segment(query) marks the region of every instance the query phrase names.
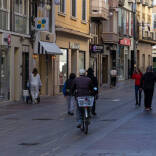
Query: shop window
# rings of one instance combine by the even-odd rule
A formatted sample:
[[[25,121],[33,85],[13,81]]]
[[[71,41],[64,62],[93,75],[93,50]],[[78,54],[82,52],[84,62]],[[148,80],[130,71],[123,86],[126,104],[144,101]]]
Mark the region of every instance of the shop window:
[[[86,0],[82,0],[82,20],[85,21],[86,21]]]
[[[0,22],[1,20],[0,25],[0,29],[7,30],[9,29],[9,13],[8,4],[8,0],[0,0]]]
[[[80,51],[79,54],[79,69],[85,69],[85,52]]]
[[[65,13],[65,0],[60,0],[59,12],[64,13]]]
[[[15,19],[14,17],[15,21],[14,20],[15,24],[14,31],[18,33],[27,34],[28,34],[28,27],[29,25],[28,20],[29,22],[28,17],[28,9],[29,7],[28,0],[15,0],[14,6],[15,10],[14,13]]]
[[[0,101],[5,100],[9,100],[10,96],[9,85],[9,58],[8,51],[7,47],[6,49],[0,47]]]
[[[71,0],[71,7],[72,17],[76,17],[76,6],[77,8],[76,4],[76,0]]]
[[[68,53],[67,49],[61,49],[61,50],[63,54],[64,55],[60,55],[59,62],[59,80],[60,92],[62,92],[62,88],[67,78],[68,72],[68,63],[67,59]]]

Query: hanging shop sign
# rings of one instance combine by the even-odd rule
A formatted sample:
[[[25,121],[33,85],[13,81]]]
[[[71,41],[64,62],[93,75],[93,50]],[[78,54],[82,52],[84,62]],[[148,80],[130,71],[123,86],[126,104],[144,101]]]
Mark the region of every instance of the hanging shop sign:
[[[46,17],[37,17],[35,20],[35,29],[39,31],[48,31],[49,29],[49,19]]]
[[[90,45],[90,52],[93,53],[103,53],[104,51],[104,46],[102,45]]]
[[[131,46],[131,40],[127,38],[122,38],[124,39],[120,40],[119,44],[120,42],[120,45]]]

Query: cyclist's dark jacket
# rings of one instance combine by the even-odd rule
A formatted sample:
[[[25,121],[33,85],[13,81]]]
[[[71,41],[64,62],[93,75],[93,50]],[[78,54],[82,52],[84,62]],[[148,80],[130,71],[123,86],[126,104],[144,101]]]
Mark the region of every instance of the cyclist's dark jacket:
[[[77,97],[82,96],[87,96],[91,95],[91,93],[93,90],[93,86],[92,82],[90,78],[85,76],[81,76],[79,77],[74,79],[72,87],[72,91],[73,93],[76,89],[76,96],[79,96]]]

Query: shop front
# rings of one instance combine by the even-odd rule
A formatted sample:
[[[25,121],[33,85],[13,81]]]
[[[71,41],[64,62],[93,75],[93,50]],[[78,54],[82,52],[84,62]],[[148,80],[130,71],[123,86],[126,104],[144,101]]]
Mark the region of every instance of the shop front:
[[[129,61],[129,53],[131,44],[131,40],[127,38],[122,38],[124,39],[120,40],[119,49],[119,72],[118,70],[119,74],[118,73],[119,77],[119,80],[123,80],[128,79],[129,70],[128,66],[129,67],[128,63]]]
[[[56,86],[57,88],[56,82],[57,72],[56,68],[58,67],[57,57],[58,55],[62,55],[63,53],[59,47],[54,43],[54,36],[52,33],[46,32],[39,32],[39,35],[36,35],[35,50],[33,57],[33,61],[34,67],[36,67],[38,68],[42,83],[41,94],[44,95],[52,96],[56,94]]]
[[[84,69],[87,70],[89,66],[89,45],[88,38],[83,36],[79,36],[74,34],[71,34],[63,32],[57,32],[56,35],[56,43],[60,48],[63,54],[63,55],[58,56],[56,60],[58,62],[58,66],[56,70],[58,69],[58,76],[57,87],[58,93],[62,92],[62,88],[64,84],[64,83],[71,73],[75,73],[77,77],[78,75],[79,77],[79,71],[80,69]]]
[[[9,47],[4,45],[0,45],[0,101],[9,100],[10,98],[10,84],[9,86],[10,82],[9,80],[10,76],[9,78],[10,72],[9,57]]]

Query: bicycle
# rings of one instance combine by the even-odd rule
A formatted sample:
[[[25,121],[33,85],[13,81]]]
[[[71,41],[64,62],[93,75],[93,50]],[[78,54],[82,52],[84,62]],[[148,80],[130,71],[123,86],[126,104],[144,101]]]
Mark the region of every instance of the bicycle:
[[[81,130],[82,131],[87,135],[88,133],[88,127],[90,123],[89,119],[90,117],[89,115],[90,109],[93,105],[94,100],[94,96],[85,96],[83,97],[77,97],[78,106],[81,108],[82,113],[82,117]]]

